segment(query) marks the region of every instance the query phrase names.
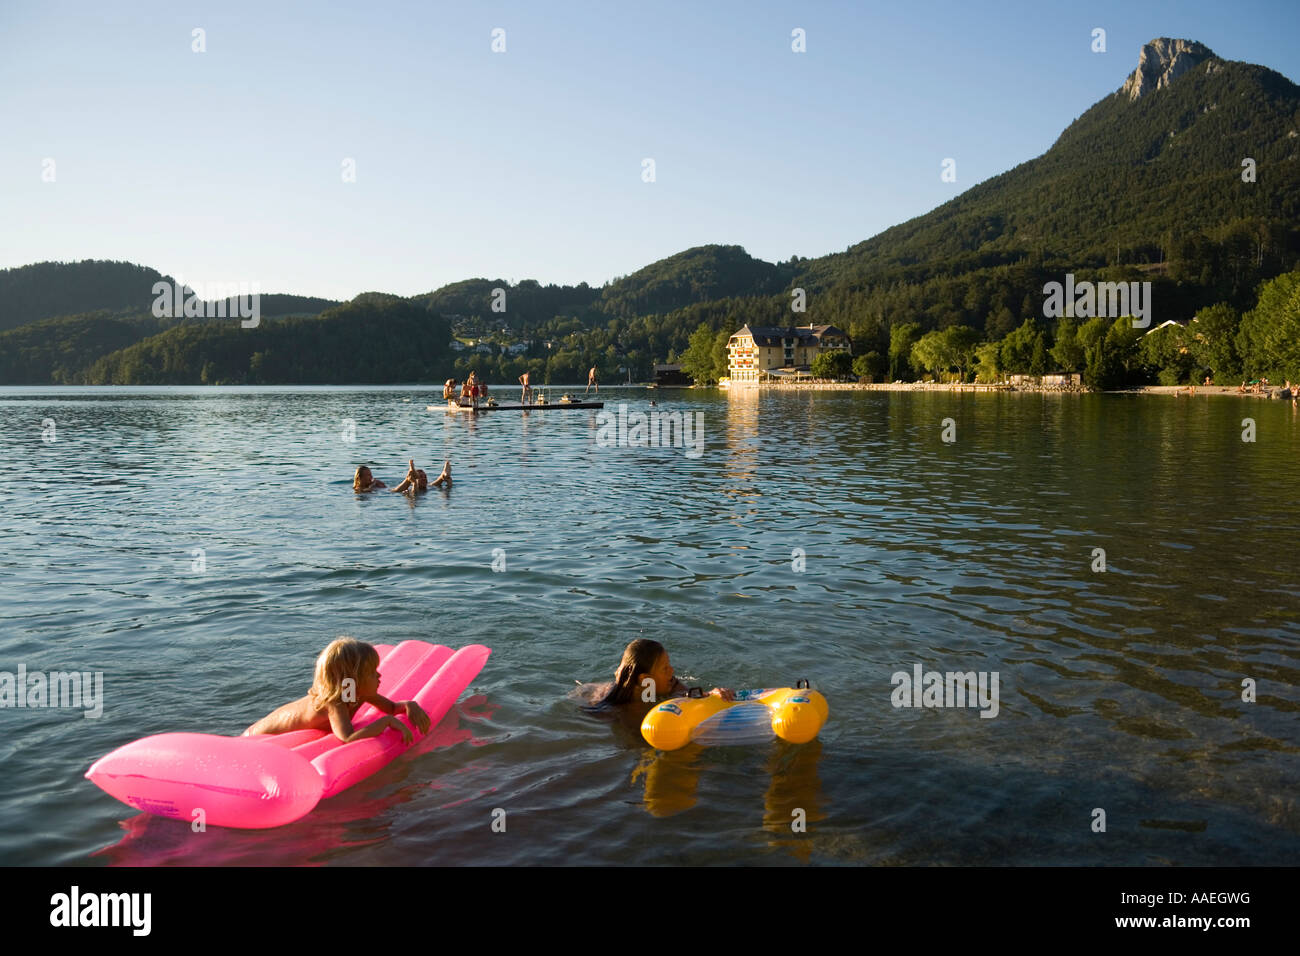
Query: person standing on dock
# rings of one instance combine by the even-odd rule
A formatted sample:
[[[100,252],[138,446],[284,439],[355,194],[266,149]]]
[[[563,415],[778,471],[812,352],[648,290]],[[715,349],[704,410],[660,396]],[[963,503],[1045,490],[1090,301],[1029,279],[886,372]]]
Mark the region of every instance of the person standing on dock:
[[[587,386],[587,390],[584,390],[584,397],[591,388],[595,387],[597,393],[598,395],[598,385],[596,377],[597,368],[593,366],[589,371]]]
[[[478,407],[478,388],[476,371],[471,370],[462,388],[461,397],[463,406],[465,398],[470,399],[470,406],[476,410]]]
[[[531,393],[530,378],[530,373],[526,370],[518,379],[522,386],[521,403],[525,405],[530,404]]]

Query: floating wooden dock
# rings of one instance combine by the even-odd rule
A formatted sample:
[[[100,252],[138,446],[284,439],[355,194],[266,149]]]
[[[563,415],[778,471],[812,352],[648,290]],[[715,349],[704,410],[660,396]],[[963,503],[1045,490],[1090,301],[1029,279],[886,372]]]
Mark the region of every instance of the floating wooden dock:
[[[444,405],[446,412],[465,412],[528,411],[568,410],[573,409],[600,409],[604,407],[604,402],[551,402],[525,405],[518,403],[479,404],[477,408],[468,403],[448,402]],[[439,406],[430,404],[426,410],[435,411]]]

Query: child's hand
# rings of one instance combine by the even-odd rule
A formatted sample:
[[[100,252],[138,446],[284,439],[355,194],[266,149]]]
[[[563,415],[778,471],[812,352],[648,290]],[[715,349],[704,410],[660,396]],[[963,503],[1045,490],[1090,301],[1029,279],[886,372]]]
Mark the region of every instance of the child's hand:
[[[418,731],[422,734],[426,734],[429,730],[431,721],[428,715],[416,701],[407,701],[405,704],[405,713]]]
[[[413,736],[411,730],[403,722],[392,716],[388,716],[389,726],[397,730],[402,734],[403,742],[408,745],[413,742]]]
[[[726,701],[735,701],[735,694],[732,689],[722,688],[714,688],[710,691],[710,695],[715,695],[719,696]]]

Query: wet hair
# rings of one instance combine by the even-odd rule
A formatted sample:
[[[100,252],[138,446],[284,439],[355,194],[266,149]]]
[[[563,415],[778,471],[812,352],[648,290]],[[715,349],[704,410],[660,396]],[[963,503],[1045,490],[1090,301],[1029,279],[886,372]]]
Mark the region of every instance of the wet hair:
[[[638,674],[648,673],[653,670],[659,659],[665,652],[663,645],[656,641],[647,639],[638,639],[629,643],[615,672],[615,679],[605,694],[594,705],[601,708],[624,705],[633,702],[639,689],[636,682]],[[668,689],[657,689],[662,694]]]
[[[369,467],[363,464],[358,466],[354,475],[353,487],[354,491],[360,491],[363,487],[361,480],[362,472],[370,473]],[[373,475],[371,472],[371,481],[367,484],[373,484]]]
[[[324,710],[328,705],[342,701],[344,689],[343,681],[349,678],[354,681],[352,688],[354,695],[364,667],[368,664],[377,668],[379,664],[379,652],[370,644],[348,637],[340,637],[327,646],[318,657],[315,664],[313,683],[308,695],[316,710]]]

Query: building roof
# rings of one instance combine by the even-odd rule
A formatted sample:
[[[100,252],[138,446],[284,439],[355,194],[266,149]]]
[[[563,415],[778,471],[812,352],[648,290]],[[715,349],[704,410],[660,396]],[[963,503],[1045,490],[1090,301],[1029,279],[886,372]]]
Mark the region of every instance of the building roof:
[[[751,335],[756,345],[781,347],[783,339],[796,339],[799,345],[819,344],[824,336],[839,336],[847,338],[846,333],[833,325],[814,325],[799,327],[779,327],[751,326],[747,324],[733,335]]]

